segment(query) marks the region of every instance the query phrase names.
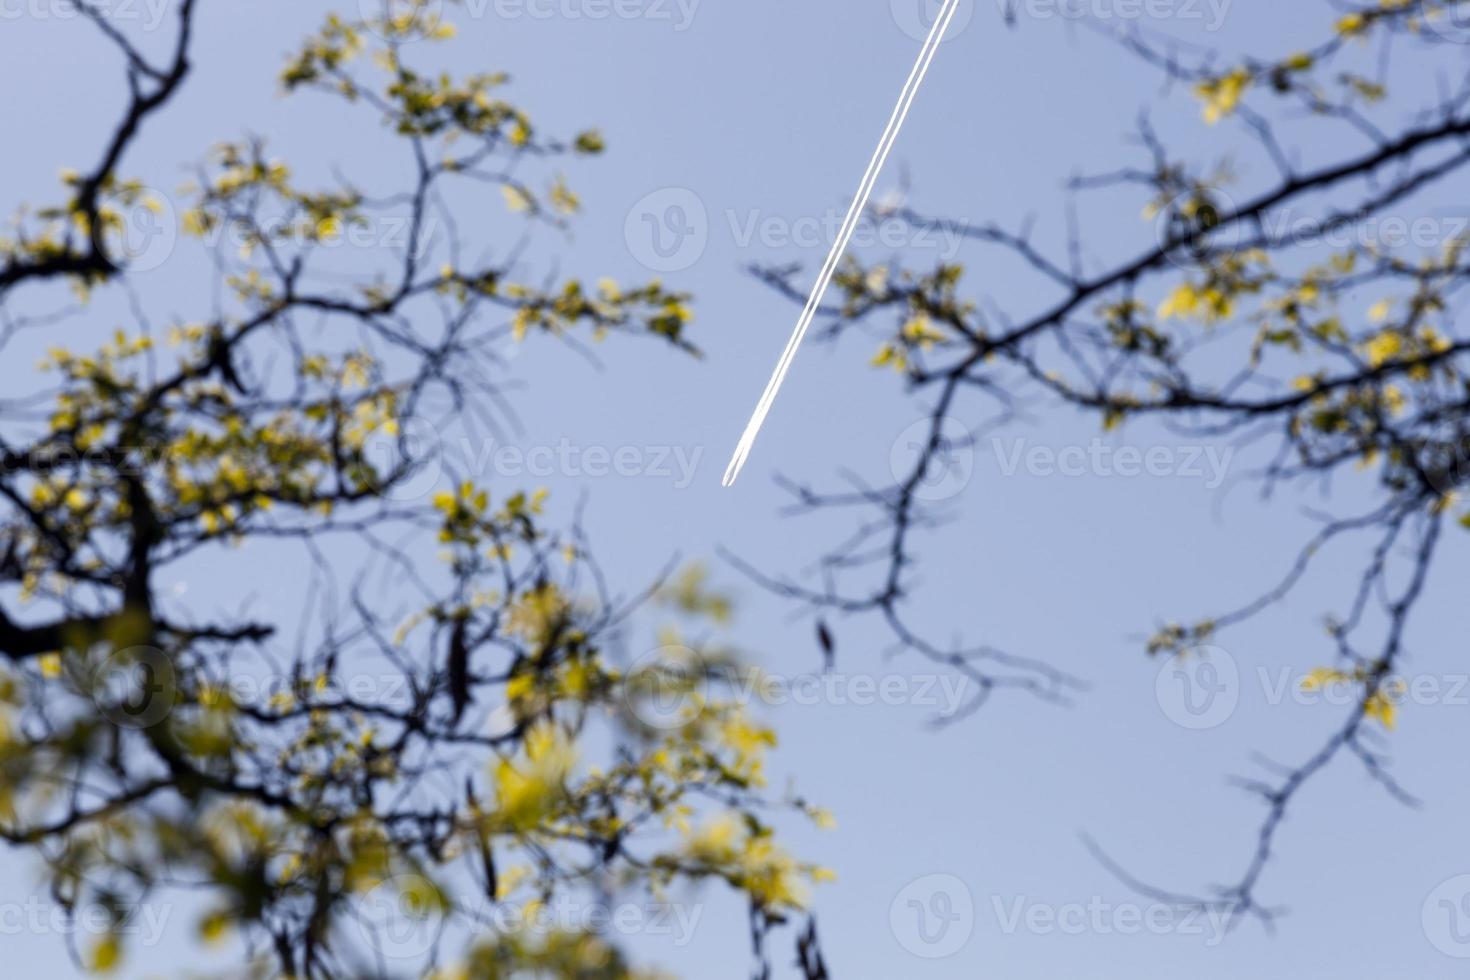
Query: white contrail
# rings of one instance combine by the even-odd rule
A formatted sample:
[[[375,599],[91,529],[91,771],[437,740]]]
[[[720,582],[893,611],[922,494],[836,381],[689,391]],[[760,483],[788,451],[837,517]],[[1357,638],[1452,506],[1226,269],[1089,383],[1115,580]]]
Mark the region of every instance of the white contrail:
[[[808,329],[864,212],[877,180],[941,43],[945,32],[959,5],[960,0],[946,0],[924,44],[860,184],[858,191],[788,343],[736,448],[723,480],[723,486],[731,486],[737,478],[747,459]]]

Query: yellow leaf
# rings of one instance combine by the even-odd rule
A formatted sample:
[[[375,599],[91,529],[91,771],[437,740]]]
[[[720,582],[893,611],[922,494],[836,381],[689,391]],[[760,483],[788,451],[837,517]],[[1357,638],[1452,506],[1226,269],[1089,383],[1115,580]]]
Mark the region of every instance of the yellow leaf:
[[[1403,350],[1403,338],[1400,334],[1389,331],[1385,331],[1370,339],[1364,346],[1364,353],[1371,367],[1377,367],[1392,359]]]
[[[230,925],[230,918],[226,913],[215,911],[205,916],[200,922],[198,928],[200,938],[207,945],[214,945],[221,941],[227,933]]]
[[[1221,119],[1235,112],[1245,91],[1253,80],[1251,73],[1243,68],[1238,68],[1222,76],[1202,82],[1195,87],[1195,94],[1204,101],[1205,105],[1203,112],[1205,120],[1212,125]]]
[[[510,184],[503,184],[501,188],[503,196],[510,211],[518,213],[530,210],[533,202],[527,194],[519,188]]]
[[[1393,731],[1396,725],[1397,706],[1387,694],[1381,690],[1368,699],[1364,706],[1365,716],[1379,721],[1386,730]]]
[[[1310,672],[1300,683],[1301,691],[1308,692],[1322,690],[1330,684],[1343,680],[1345,676],[1339,671],[1329,668],[1317,668]]]
[[[88,967],[91,971],[99,973],[107,973],[115,969],[121,959],[121,946],[118,936],[109,934],[98,939],[92,948],[88,960]]]

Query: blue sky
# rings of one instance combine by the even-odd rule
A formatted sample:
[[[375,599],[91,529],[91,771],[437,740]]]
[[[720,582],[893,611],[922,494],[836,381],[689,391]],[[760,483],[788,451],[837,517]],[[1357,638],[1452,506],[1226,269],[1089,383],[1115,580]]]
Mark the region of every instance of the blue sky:
[[[1232,710],[1193,728],[1139,639],[1162,619],[1190,618],[1246,601],[1279,576],[1311,530],[1303,506],[1350,508],[1367,486],[1261,500],[1248,478],[1250,450],[1157,477],[1088,463],[1079,476],[1008,464],[1018,452],[1095,452],[1096,422],[1038,403],[1029,422],[977,447],[950,526],[921,540],[923,590],[915,605],[941,636],[951,633],[1047,660],[1090,684],[1068,708],[1005,695],[959,726],[931,731],[929,703],[861,703],[864,682],[896,677],[911,702],[944,696],[929,666],[885,655],[889,639],[874,622],[835,623],[841,693],[771,710],[782,737],[777,776],[836,813],[836,831],[794,830],[794,846],[838,872],[815,903],[835,977],[1031,978],[1449,978],[1465,968],[1441,949],[1470,954],[1438,916],[1442,884],[1470,871],[1461,818],[1469,801],[1470,689],[1451,694],[1463,674],[1465,550],[1453,535],[1410,634],[1410,672],[1442,683],[1440,703],[1407,706],[1389,742],[1400,780],[1425,803],[1415,811],[1394,803],[1347,761],[1321,776],[1294,806],[1262,893],[1290,910],[1273,936],[1249,922],[1222,940],[1213,922],[1163,917],[1088,856],[1084,832],[1145,880],[1189,892],[1239,876],[1252,848],[1261,808],[1225,780],[1252,772],[1252,753],[1298,763],[1336,726],[1347,708],[1281,696],[1281,680],[1331,660],[1320,616],[1343,605],[1363,554],[1345,546],[1285,604],[1221,641],[1236,670]],[[842,467],[881,480],[903,431],[922,416],[861,343],[804,350],[738,488],[722,491],[719,476],[798,311],[741,271],[749,262],[818,265],[915,52],[919,0],[543,1],[472,4],[455,40],[424,54],[460,70],[508,70],[516,98],[553,132],[600,126],[610,153],[567,170],[587,209],[566,240],[541,240],[567,271],[636,281],[666,261],[666,282],[695,293],[700,363],[636,342],[599,347],[600,369],[556,344],[528,345],[513,362],[526,387],[511,396],[525,428],[507,444],[522,453],[566,446],[580,461],[540,478],[566,512],[585,490],[588,525],[611,574],[632,588],[677,555],[708,558],[723,546],[773,572],[805,569],[842,525],[782,518],[775,473],[824,482]],[[1127,137],[1141,109],[1191,160],[1208,160],[1240,141],[1239,130],[1205,128],[1188,93],[1166,91],[1153,71],[1034,0],[1007,30],[997,0],[975,0],[937,60],[878,193],[910,175],[914,206],[962,221],[1016,226],[1034,214],[1037,240],[1057,246],[1066,232],[1061,184],[1070,176],[1140,162]],[[280,0],[244,5],[202,4],[195,74],[172,110],[153,122],[124,169],[160,189],[174,188],[213,142],[259,132],[300,169],[387,183],[400,173],[367,115],[353,116],[316,98],[281,99],[274,80],[284,56],[329,8]],[[88,164],[123,95],[115,56],[86,25],[16,0],[0,28],[0,79],[8,88],[5,205],[53,196],[58,168]],[[1227,52],[1288,53],[1324,36],[1336,15],[1329,3],[1268,0],[1092,0],[1093,11],[1114,20],[1153,10],[1148,26]],[[738,642],[776,675],[800,676],[819,664],[810,622],[715,561],[715,574],[738,594]],[[711,892],[689,943],[634,937],[645,959],[699,978],[745,977],[748,965],[742,910]],[[178,583],[189,603],[290,609],[294,584],[248,547]],[[1103,197],[1081,215],[1093,262],[1151,240],[1138,200]],[[142,280],[160,320],[209,300],[205,266],[178,254]],[[0,917],[9,968],[20,976],[72,973],[52,928],[12,928]],[[962,251],[972,289],[1018,310],[1041,301],[1037,282]],[[195,960],[191,916],[178,909],[150,958],[130,960],[125,976],[160,976]],[[1166,449],[1175,462],[1206,447],[1133,426],[1100,445]],[[463,232],[490,245],[516,234],[499,209],[456,215]],[[26,863],[8,855],[0,911],[29,903]],[[600,474],[593,449],[634,449],[636,475]],[[948,917],[951,928],[935,944],[916,939],[917,909]],[[4,384],[28,384],[34,358],[6,352]],[[954,247],[942,237],[907,244],[922,264]],[[1324,137],[1300,148],[1307,160],[1343,147]],[[1245,154],[1242,182],[1270,178]],[[864,255],[893,250],[876,231]]]

